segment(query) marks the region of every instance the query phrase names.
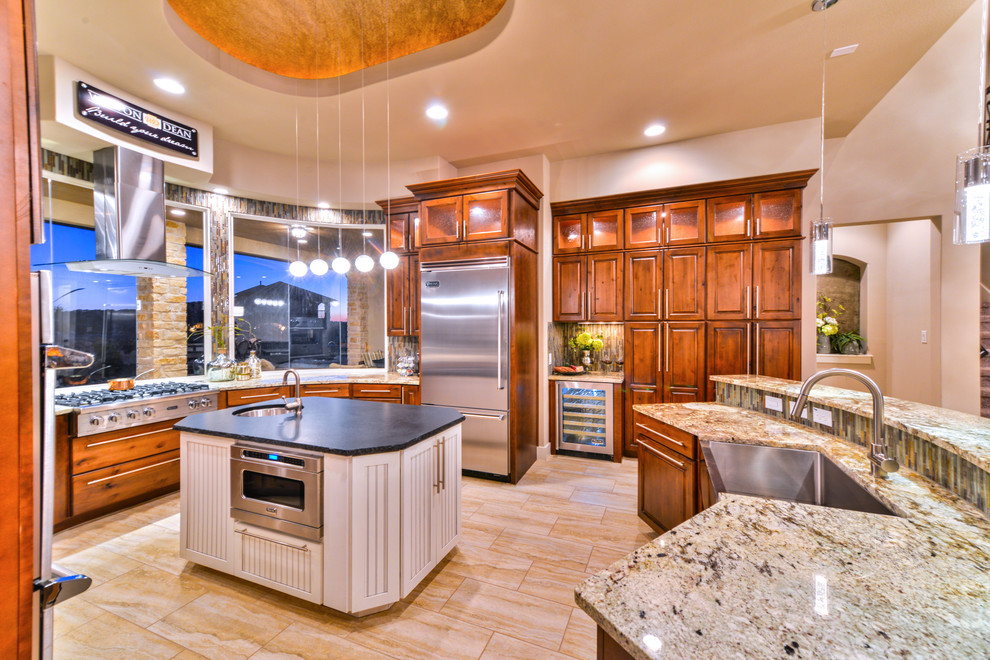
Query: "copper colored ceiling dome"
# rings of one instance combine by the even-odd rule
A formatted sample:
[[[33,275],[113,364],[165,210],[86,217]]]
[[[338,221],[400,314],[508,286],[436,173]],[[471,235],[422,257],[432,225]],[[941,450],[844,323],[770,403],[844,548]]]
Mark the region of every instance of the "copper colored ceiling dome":
[[[498,14],[507,0],[297,0],[282,3],[269,0],[167,0],[170,7],[191,29],[219,49],[237,59],[268,72],[299,79],[327,79],[347,74],[460,38],[481,28]],[[388,37],[386,41],[386,6],[388,11]]]

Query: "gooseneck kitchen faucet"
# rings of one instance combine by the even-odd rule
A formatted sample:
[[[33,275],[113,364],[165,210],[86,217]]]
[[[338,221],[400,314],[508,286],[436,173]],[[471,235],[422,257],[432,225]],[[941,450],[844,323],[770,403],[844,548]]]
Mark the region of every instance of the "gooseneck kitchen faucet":
[[[293,375],[295,380],[294,391],[294,401],[286,401],[285,396],[282,396],[284,407],[288,410],[295,411],[297,415],[302,411],[303,407],[301,400],[301,390],[300,377],[297,371],[293,369],[288,369],[284,374],[282,384],[284,386],[288,385],[289,374]]]
[[[870,392],[873,402],[873,417],[871,425],[871,438],[868,444],[872,475],[879,478],[886,478],[889,473],[896,472],[899,468],[897,461],[887,455],[888,450],[883,429],[884,405],[883,396],[878,385],[875,381],[861,373],[853,370],[841,368],[833,368],[816,373],[804,381],[796,401],[790,412],[790,419],[798,420],[802,411],[807,404],[809,392],[814,385],[825,378],[832,376],[844,376],[853,378],[863,383]]]

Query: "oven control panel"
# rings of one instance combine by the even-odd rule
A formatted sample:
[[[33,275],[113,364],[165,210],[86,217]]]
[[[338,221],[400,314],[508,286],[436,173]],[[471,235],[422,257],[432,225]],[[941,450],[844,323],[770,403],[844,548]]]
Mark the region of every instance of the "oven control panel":
[[[194,395],[184,395],[126,401],[108,406],[101,406],[95,410],[89,411],[83,410],[73,415],[75,419],[74,435],[78,437],[87,436],[166,420],[183,418],[196,412],[203,412],[217,409],[218,392],[198,392]]]
[[[272,453],[250,450],[242,450],[241,457],[280,463],[302,467],[306,464],[304,459],[289,456],[285,456],[277,453]]]

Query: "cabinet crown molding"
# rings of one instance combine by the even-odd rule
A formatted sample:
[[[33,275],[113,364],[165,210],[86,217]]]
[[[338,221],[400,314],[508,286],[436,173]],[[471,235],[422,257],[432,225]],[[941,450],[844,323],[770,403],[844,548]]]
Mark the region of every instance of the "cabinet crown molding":
[[[413,193],[417,201],[448,197],[456,195],[511,189],[515,190],[534,208],[539,209],[543,194],[529,178],[519,169],[501,171],[405,186]]]
[[[809,179],[816,173],[818,169],[809,169],[782,173],[673,187],[551,203],[552,216],[570,215],[605,210],[669,203],[736,194],[748,194],[806,187]]]
[[[379,200],[375,203],[383,209],[387,213],[397,213],[418,212],[419,208],[419,202],[415,197],[409,196],[405,197]]]

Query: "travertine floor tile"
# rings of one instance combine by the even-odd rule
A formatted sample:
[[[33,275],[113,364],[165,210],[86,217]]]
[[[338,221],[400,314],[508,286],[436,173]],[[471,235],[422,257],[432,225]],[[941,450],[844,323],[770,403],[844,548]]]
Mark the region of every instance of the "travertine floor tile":
[[[54,636],[59,637],[105,614],[105,610],[81,598],[74,598],[60,604],[53,609],[54,619]]]
[[[635,529],[644,534],[652,534],[653,530],[643,520],[639,518],[638,514],[626,511],[608,508],[605,513],[602,520],[602,524],[610,526],[624,526],[631,529]]]
[[[583,611],[575,607],[572,611],[564,636],[560,651],[581,660],[595,660],[597,656],[597,624]]]
[[[570,498],[571,502],[576,502],[593,505],[603,506],[617,510],[635,514],[637,509],[637,503],[636,498],[621,494],[617,494],[606,491],[600,491],[577,489]]]
[[[182,647],[111,613],[105,613],[96,619],[54,640],[53,656],[60,659],[97,658],[109,660],[127,660],[166,659],[174,657],[182,651]]]
[[[89,590],[78,596],[140,626],[146,627],[207,592],[206,588],[199,582],[191,578],[178,576],[146,566],[142,566],[102,585]]]
[[[586,568],[586,572],[593,574],[603,570],[629,553],[629,551],[606,546],[599,546],[595,545],[593,549]]]
[[[506,555],[486,549],[468,545],[458,545],[449,556],[449,562],[444,571],[468,578],[473,578],[510,589],[516,589],[524,578],[532,563],[529,559]]]
[[[106,545],[101,545],[82,550],[62,558],[56,563],[61,567],[86,575],[92,579],[94,587],[120,576],[140,566],[139,562],[108,549]]]
[[[600,522],[605,511],[605,506],[591,505],[585,503],[573,502],[568,499],[564,499],[533,495],[521,506],[522,512],[552,513],[560,519],[571,519],[583,522]]]
[[[593,547],[590,543],[584,543],[554,538],[506,528],[490,547],[490,549],[508,556],[514,556],[534,560],[542,560],[551,561],[563,567],[583,572],[590,557]]]
[[[488,524],[472,520],[468,515],[462,512],[462,527],[461,542],[464,543],[488,549],[503,530],[503,526],[492,524]]]
[[[447,616],[442,613],[428,611],[415,605],[406,606],[399,604],[389,611],[367,617],[359,625],[356,631],[348,635],[348,639],[396,657],[428,660],[434,658],[449,658],[474,659],[480,656],[492,634],[490,630]]]
[[[499,633],[495,633],[481,657],[482,660],[571,660],[569,657]]]
[[[311,660],[333,660],[364,659],[375,660],[393,657],[381,654],[345,638],[296,622],[281,632],[261,649],[251,656],[251,660],[286,660],[290,659]]]
[[[479,508],[469,519],[470,521],[496,527],[519,530],[541,535],[548,534],[557,520],[557,515],[550,513],[529,512],[524,516],[520,515],[520,507],[513,505],[508,505],[501,503],[488,503]]]
[[[405,600],[411,604],[433,611],[439,611],[454,592],[466,578],[445,569],[449,561],[444,561],[407,596]]]
[[[518,589],[522,593],[526,593],[571,607],[574,605],[574,587],[591,576],[582,570],[574,570],[562,566],[548,558],[542,561],[535,561]]]
[[[177,575],[185,569],[187,562],[179,556],[180,542],[178,530],[172,530],[165,527],[150,523],[142,527],[103,544],[105,548],[158,569],[167,571]]]

